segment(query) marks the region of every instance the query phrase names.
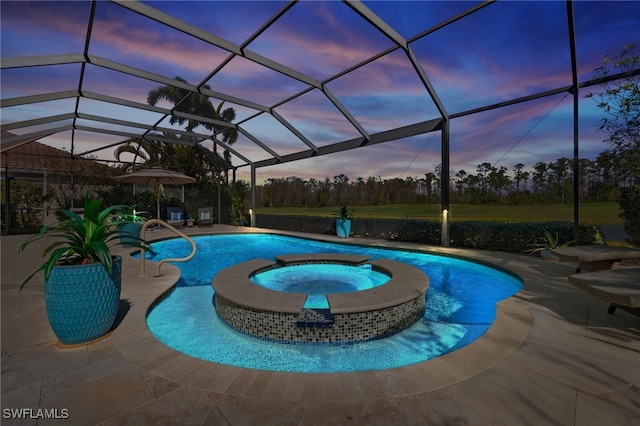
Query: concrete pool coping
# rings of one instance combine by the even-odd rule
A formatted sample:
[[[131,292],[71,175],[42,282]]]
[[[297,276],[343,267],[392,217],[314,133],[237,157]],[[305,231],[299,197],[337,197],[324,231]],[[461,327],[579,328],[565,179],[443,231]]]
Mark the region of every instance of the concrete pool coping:
[[[640,373],[637,368],[640,339],[637,317],[626,313],[606,314],[606,304],[571,287],[566,280],[576,265],[561,262],[551,263],[523,255],[444,248],[367,239],[350,239],[346,243],[435,252],[468,257],[514,271],[525,280],[522,292],[498,304],[495,323],[479,340],[455,352],[418,364],[397,369],[348,373],[284,373],[246,369],[208,363],[177,352],[159,342],[145,326],[146,312],[160,295],[171,289],[180,276],[176,267],[167,265],[163,278],[137,278],[138,263],[127,255],[123,261],[123,299],[125,311],[111,337],[88,347],[62,350],[55,347],[56,340],[47,323],[41,286],[34,280],[20,295],[17,290],[25,275],[37,265],[38,256],[17,255],[17,247],[27,236],[2,236],[2,408],[67,408],[76,424],[184,423],[201,424],[280,424],[288,421],[309,424],[363,424],[439,424],[450,422],[477,424],[603,424],[607,423],[630,424],[640,413],[637,401]],[[187,230],[191,233],[244,232],[264,232],[269,230],[218,226],[213,228]],[[306,234],[309,238],[344,243],[335,237]],[[154,231],[153,239],[170,237],[167,231]],[[23,424],[3,418],[3,424]],[[276,232],[297,237],[304,234]]]
[[[256,310],[289,313],[297,313],[301,312],[307,296],[301,293],[280,292],[257,285],[250,280],[251,275],[274,266],[276,262],[266,259],[254,259],[223,269],[212,279],[212,286],[217,295],[235,304]]]

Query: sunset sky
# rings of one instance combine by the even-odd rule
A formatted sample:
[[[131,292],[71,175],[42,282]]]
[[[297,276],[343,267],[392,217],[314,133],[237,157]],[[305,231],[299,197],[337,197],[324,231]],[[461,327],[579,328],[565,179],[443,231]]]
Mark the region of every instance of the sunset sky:
[[[373,62],[334,79],[335,75],[395,46],[393,42],[341,1],[304,1],[296,3],[254,40],[251,36],[288,3],[267,1],[160,1],[143,3],[268,59],[276,61],[325,85],[370,134],[440,117],[438,111],[403,50],[395,49]],[[450,1],[366,1],[362,2],[409,43],[447,112],[451,114],[571,85],[571,66],[565,1],[498,1],[422,37],[417,36],[479,3]],[[290,102],[280,103],[306,89],[308,85],[237,55],[207,81],[207,77],[229,58],[229,52],[146,18],[118,4],[99,1],[88,54],[171,78],[179,75],[194,85],[205,81],[213,90],[273,109],[317,147],[359,137],[359,133],[319,89],[313,89]],[[531,167],[537,162],[573,156],[573,96],[566,93],[451,120],[451,170],[475,173],[477,165],[486,162],[511,169],[519,162]],[[436,132],[330,155],[258,169],[258,179],[293,176],[322,179],[344,173],[353,181],[358,177],[423,177],[440,163],[440,132]],[[83,54],[90,6],[86,1],[14,2],[1,1],[1,59],[40,55]],[[576,1],[574,5],[579,80],[589,80],[606,55],[615,56],[626,45],[637,43],[640,52],[640,2]],[[78,89],[81,64],[70,64],[1,70],[1,99]],[[160,84],[94,65],[87,65],[81,90],[146,103],[146,94]],[[228,102],[224,105],[235,108],[240,126],[282,156],[308,147],[293,133],[267,113],[243,122],[258,110]],[[580,91],[580,157],[593,158],[607,147],[595,126],[603,114],[585,95],[599,86]],[[75,111],[75,98],[2,108],[2,125]],[[80,100],[79,112],[153,125],[164,116],[90,99]],[[76,130],[75,151],[80,153],[123,141],[124,137]],[[271,156],[243,134],[232,147],[254,162]],[[70,130],[41,140],[55,147],[71,149]],[[77,124],[126,131],[134,130],[80,119]],[[113,160],[114,146],[91,153],[103,160]],[[62,122],[11,131],[22,134],[66,124]],[[249,167],[240,167],[238,178],[249,179]],[[241,165],[243,160],[234,157],[234,164]],[[160,126],[171,127],[166,120]]]

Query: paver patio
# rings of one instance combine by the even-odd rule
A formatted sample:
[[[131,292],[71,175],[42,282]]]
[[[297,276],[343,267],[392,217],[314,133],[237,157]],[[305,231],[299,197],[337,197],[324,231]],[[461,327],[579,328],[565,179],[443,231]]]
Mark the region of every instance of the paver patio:
[[[21,281],[40,261],[37,246],[20,255],[17,247],[27,236],[14,235],[1,237],[2,260],[1,285],[2,309],[2,425],[92,424],[117,425],[279,425],[286,424],[323,425],[497,425],[634,425],[640,417],[640,319],[626,312],[606,313],[607,304],[569,285],[566,277],[575,271],[576,264],[546,261],[526,255],[442,248],[403,243],[351,238],[347,242],[392,247],[445,251],[493,263],[514,271],[525,281],[522,291],[499,304],[495,323],[479,340],[453,353],[415,365],[390,370],[350,373],[312,374],[259,371],[209,363],[177,352],[156,340],[146,327],[145,317],[151,302],[176,283],[180,273],[175,266],[165,264],[162,278],[138,278],[138,262],[129,256],[124,257],[122,298],[127,308],[112,336],[96,344],[74,349],[59,349],[46,318],[41,275],[18,294]],[[68,414],[68,419],[11,419],[10,409],[33,409],[22,413],[37,418],[39,408]],[[266,230],[216,225],[212,228],[187,228],[187,233],[262,232]],[[165,230],[149,233],[152,239],[170,236]],[[315,235],[311,237],[337,241],[335,237]]]

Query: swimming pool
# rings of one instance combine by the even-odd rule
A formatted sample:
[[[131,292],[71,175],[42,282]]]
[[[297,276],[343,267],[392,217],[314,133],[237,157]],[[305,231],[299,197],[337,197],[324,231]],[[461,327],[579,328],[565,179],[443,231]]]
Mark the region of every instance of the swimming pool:
[[[420,362],[454,351],[476,340],[490,327],[495,317],[496,303],[517,293],[522,288],[522,282],[512,275],[484,265],[455,258],[415,252],[326,242],[269,234],[225,234],[193,238],[199,251],[190,262],[175,264],[182,270],[181,278],[174,289],[151,308],[147,317],[147,323],[151,331],[159,340],[178,351],[208,361],[241,367],[275,371],[312,372],[334,372],[371,370],[393,368]],[[272,259],[277,255],[300,253],[346,253],[367,255],[373,260],[385,258],[409,264],[425,272],[429,277],[431,283],[426,296],[426,310],[423,318],[408,329],[384,339],[348,345],[291,344],[261,340],[241,333],[226,325],[217,315],[213,306],[214,293],[211,283],[213,276],[224,269],[241,262],[259,258]],[[153,243],[157,255],[148,257],[153,260],[189,254],[190,245],[181,238]]]

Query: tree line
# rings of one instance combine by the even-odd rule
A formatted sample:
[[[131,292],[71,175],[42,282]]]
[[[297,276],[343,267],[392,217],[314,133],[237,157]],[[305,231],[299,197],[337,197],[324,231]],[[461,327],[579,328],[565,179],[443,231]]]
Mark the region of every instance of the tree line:
[[[434,170],[420,177],[395,178],[385,179],[378,177],[358,178],[351,180],[344,173],[322,180],[312,178],[307,180],[296,176],[281,178],[270,178],[257,188],[257,203],[265,207],[315,207],[334,206],[345,202],[351,205],[409,204],[418,203],[441,203],[442,178],[441,167],[437,166]],[[462,169],[449,175],[450,199],[451,203],[484,204],[573,203],[573,161],[567,158],[560,158],[551,162],[538,162],[525,171],[525,164],[519,163],[509,169],[504,166],[495,166],[488,162],[478,164],[476,170],[470,173]],[[605,150],[595,160],[583,159],[578,160],[579,195],[582,202],[607,202],[618,201],[621,188],[633,185],[633,176],[619,166],[615,155]]]

